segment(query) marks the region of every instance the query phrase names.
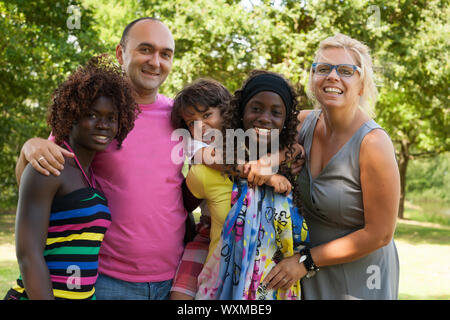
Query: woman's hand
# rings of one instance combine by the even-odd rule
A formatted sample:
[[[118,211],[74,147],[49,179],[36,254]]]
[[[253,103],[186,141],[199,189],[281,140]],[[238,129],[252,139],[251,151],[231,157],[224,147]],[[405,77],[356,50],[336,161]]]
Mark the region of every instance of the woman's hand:
[[[275,265],[265,278],[262,283],[269,290],[273,289],[274,290],[280,289],[286,290],[293,286],[295,283],[297,281],[304,277],[307,273],[306,269],[303,264],[298,262],[301,254],[294,254],[293,256],[285,258],[279,262],[276,266]]]
[[[290,167],[291,171],[292,174],[295,175],[299,174],[303,167],[305,163],[305,152],[303,146],[302,146],[298,144],[296,146],[298,150],[297,149],[298,152],[294,159],[293,160]]]
[[[283,176],[278,174],[273,174],[267,182],[266,184],[273,187],[275,192],[278,193],[284,194],[286,197],[290,193],[292,189],[292,185],[291,184],[287,178]]]

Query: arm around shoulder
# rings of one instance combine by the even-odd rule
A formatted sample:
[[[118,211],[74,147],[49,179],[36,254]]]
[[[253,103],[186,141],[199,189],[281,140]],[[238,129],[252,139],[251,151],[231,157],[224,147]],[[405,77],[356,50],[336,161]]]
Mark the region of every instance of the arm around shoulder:
[[[26,159],[22,148],[17,161],[15,169],[16,179],[18,185],[20,185],[20,183],[21,177],[25,168],[28,163],[28,162]]]
[[[39,172],[44,175],[52,174],[57,176],[63,168],[64,161],[64,157],[69,157],[73,158],[74,154],[50,141],[42,138],[31,138],[22,147],[16,166],[16,178],[19,185],[20,183],[22,173],[28,162]]]
[[[206,199],[205,184],[204,177],[206,166],[202,165],[193,165],[189,170],[185,180],[186,185],[190,192],[195,198],[200,199]]]

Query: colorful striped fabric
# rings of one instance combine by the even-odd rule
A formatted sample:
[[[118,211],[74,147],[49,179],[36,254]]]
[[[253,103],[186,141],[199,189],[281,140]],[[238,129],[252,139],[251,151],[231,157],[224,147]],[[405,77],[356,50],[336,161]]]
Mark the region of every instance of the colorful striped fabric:
[[[105,233],[111,222],[111,217],[106,198],[99,190],[91,188],[83,188],[64,196],[55,198],[52,205],[44,256],[49,270],[53,288],[53,292],[56,299],[95,299],[94,287],[98,274],[98,253]],[[5,299],[28,299],[20,276],[16,285],[8,293]]]

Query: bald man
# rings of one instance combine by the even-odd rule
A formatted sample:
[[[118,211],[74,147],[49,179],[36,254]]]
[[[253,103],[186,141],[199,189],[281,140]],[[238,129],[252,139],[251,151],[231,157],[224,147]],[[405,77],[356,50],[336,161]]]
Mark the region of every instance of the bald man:
[[[184,249],[183,241],[187,213],[184,207],[181,189],[183,180],[181,172],[182,164],[174,164],[171,160],[171,151],[178,141],[171,141],[172,127],[170,121],[170,115],[172,100],[158,93],[158,89],[166,79],[172,68],[175,45],[173,37],[169,29],[158,19],[147,17],[135,20],[125,27],[120,43],[116,46],[116,56],[131,84],[135,92],[135,98],[142,111],[139,115],[134,128],[118,151],[114,142],[106,151],[97,154],[92,164],[95,176],[108,200],[112,219],[112,223],[105,236],[99,254],[99,275],[96,285],[96,299],[167,299],[178,264]],[[30,162],[34,168],[44,174],[58,174],[64,163],[64,157],[74,155],[49,140],[34,138],[24,143],[16,168],[16,174],[18,182],[26,164]]]

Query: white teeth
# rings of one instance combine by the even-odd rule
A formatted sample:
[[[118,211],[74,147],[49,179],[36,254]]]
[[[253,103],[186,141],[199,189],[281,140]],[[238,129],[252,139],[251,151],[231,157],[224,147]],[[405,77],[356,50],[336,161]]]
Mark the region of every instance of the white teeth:
[[[340,94],[344,92],[343,91],[337,88],[331,87],[327,87],[323,90],[326,92],[332,92]]]
[[[259,134],[263,135],[267,135],[270,134],[271,130],[272,129],[259,128],[255,127],[255,131]]]
[[[109,138],[105,136],[95,136],[95,138],[98,138],[96,139],[105,141]]]
[[[153,72],[149,70],[142,70],[143,73],[153,76],[157,76],[159,74],[154,72]]]

